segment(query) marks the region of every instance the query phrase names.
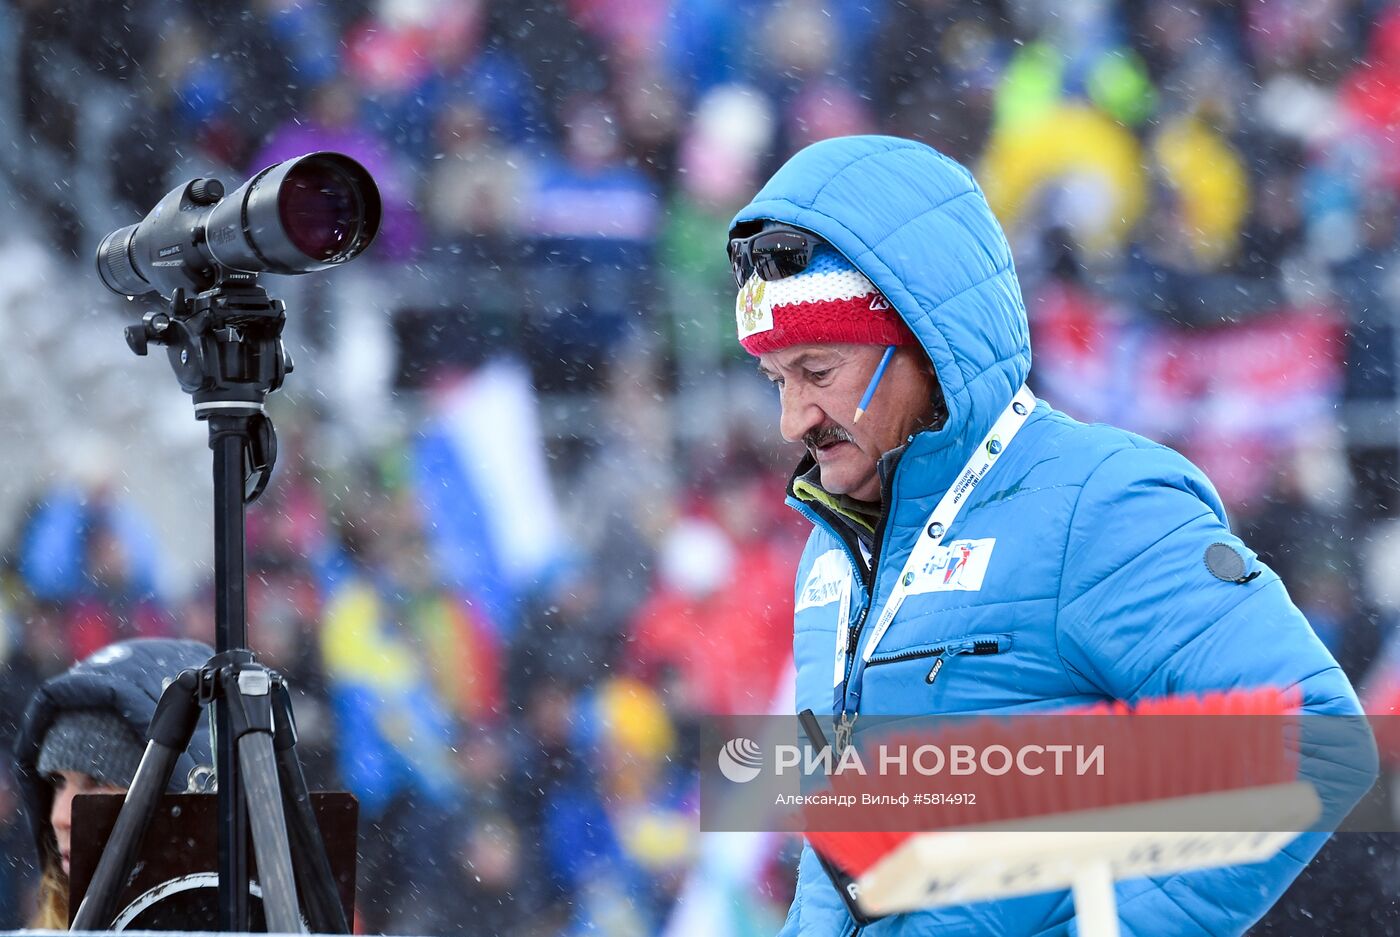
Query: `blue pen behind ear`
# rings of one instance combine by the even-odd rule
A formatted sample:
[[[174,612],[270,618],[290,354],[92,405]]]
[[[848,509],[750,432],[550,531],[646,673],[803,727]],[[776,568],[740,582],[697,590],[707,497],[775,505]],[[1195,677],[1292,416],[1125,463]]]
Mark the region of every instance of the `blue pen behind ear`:
[[[883,376],[896,350],[896,346],[890,345],[886,349],[865,391],[855,412],[853,423],[859,421],[866,411]]]

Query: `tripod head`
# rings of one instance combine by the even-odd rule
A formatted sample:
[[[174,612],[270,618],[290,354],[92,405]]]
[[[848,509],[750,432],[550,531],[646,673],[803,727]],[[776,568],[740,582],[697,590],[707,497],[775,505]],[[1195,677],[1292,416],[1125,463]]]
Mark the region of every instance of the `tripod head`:
[[[125,328],[126,342],[135,354],[145,357],[152,343],[164,346],[181,388],[193,397],[196,419],[229,418],[241,426],[246,439],[244,502],[252,502],[264,491],[276,459],[276,435],[271,421],[264,412],[265,396],[278,389],[295,366],[281,339],[286,316],[284,302],[269,297],[252,274],[231,274],[190,300],[182,287],[175,290],[169,311],[155,310],[147,312],[140,323]],[[211,422],[211,446],[216,424],[223,427],[227,419]]]
[[[218,179],[198,177],[172,189],[142,221],[111,232],[99,244],[96,260],[101,281],[112,291],[130,298],[155,292],[171,298],[171,312],[154,311],[126,331],[127,343],[137,355],[146,355],[150,343],[165,345],[182,389],[193,396],[197,419],[210,421],[211,447],[221,433],[238,433],[248,440],[243,502],[251,502],[264,490],[276,455],[275,433],[263,412],[264,397],[279,387],[293,365],[280,340],[286,308],[257,285],[259,273],[300,274],[332,268],[357,257],[370,245],[381,223],[381,200],[373,179],[363,166],[341,153],[315,152],[266,167],[229,195]]]

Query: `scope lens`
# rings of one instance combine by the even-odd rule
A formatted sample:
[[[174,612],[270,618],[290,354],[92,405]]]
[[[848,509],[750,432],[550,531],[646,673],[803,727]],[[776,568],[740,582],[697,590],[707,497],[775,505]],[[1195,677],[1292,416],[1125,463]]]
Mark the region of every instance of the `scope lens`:
[[[362,199],[354,180],[330,160],[306,159],[291,169],[281,185],[278,198],[280,218],[284,230],[295,247],[308,257],[321,262],[329,261],[342,254],[357,242],[364,217]]]

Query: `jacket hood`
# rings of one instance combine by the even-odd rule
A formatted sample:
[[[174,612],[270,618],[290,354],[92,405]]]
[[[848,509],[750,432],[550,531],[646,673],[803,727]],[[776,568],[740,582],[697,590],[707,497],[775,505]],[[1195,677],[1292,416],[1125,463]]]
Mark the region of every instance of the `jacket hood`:
[[[988,430],[1028,376],[1031,360],[1027,318],[1007,239],[969,170],[924,144],[887,136],[853,136],[818,142],[794,155],[734,219],[730,229],[758,220],[776,220],[811,231],[835,247],[883,293],[913,331],[935,367],[949,415],[942,429],[921,434],[919,449],[936,460],[947,459],[954,471]]]
[[[208,645],[192,640],[138,639],[113,644],[98,651],[43,684],[28,705],[16,744],[13,761],[17,781],[41,857],[53,850],[53,836],[49,821],[53,790],[47,780],[39,775],[37,768],[40,750],[49,727],[62,712],[93,708],[117,713],[143,741],[166,680],[175,678],[182,670],[201,667],[215,652]],[[187,748],[176,763],[168,790],[183,792],[195,767],[213,767],[206,708]]]

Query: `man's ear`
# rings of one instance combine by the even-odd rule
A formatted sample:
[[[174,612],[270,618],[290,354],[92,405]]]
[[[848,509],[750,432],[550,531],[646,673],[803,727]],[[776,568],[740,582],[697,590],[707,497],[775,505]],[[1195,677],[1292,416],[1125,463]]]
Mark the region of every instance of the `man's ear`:
[[[928,377],[931,387],[930,401],[931,405],[929,418],[927,422],[928,427],[935,430],[942,428],[948,417],[946,402],[936,370],[933,364],[921,347],[917,346],[920,363],[921,372]]]
[[[931,360],[920,345],[908,346],[915,358],[920,373],[928,377],[938,390],[941,398],[941,387],[936,370]]]

